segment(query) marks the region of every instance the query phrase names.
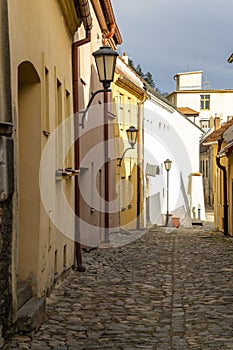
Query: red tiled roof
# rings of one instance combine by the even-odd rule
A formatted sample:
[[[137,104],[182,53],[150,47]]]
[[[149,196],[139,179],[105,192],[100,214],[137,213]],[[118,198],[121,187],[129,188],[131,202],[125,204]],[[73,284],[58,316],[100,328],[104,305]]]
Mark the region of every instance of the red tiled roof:
[[[230,120],[226,122],[227,123],[222,124],[220,128],[212,132],[209,136],[205,141],[204,143],[211,143],[220,140],[222,137],[224,132],[232,125],[233,125],[233,119]]]
[[[223,149],[218,152],[218,157],[226,156],[227,155],[231,153],[233,149],[233,141],[232,141],[226,145]]]
[[[200,113],[188,107],[178,107],[178,109],[177,107],[178,111],[185,115],[190,116],[195,116],[193,115],[197,116],[200,115],[198,114]]]

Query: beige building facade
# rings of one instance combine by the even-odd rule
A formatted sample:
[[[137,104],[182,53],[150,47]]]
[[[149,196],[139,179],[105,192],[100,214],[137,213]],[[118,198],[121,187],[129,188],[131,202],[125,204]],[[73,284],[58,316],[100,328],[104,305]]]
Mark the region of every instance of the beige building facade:
[[[110,34],[111,29],[108,23],[115,20],[110,1],[102,3],[92,0],[86,8],[90,22],[82,25],[74,2],[65,0],[49,1],[14,0],[9,2],[9,23],[11,67],[12,100],[15,128],[15,170],[16,174],[14,206],[13,269],[13,290],[14,310],[17,310],[17,294],[18,282],[26,281],[32,285],[34,294],[39,297],[46,295],[58,277],[74,264],[75,216],[75,201],[80,209],[81,234],[83,238],[83,244],[91,245],[92,234],[88,237],[87,232],[98,229],[97,243],[104,240],[101,230],[104,225],[104,213],[94,214],[96,198],[90,204],[90,190],[99,181],[97,190],[103,195],[105,179],[103,175],[98,181],[94,176],[95,172],[101,175],[105,171],[95,168],[94,160],[88,160],[86,166],[84,159],[87,152],[104,142],[103,121],[103,107],[98,124],[85,122],[85,133],[80,126],[76,131],[80,140],[79,154],[80,158],[80,169],[75,169],[74,148],[74,134],[73,119],[69,120],[73,113],[73,87],[74,74],[72,65],[74,42],[78,53],[75,69],[79,73],[74,77],[78,79],[78,105],[80,110],[86,107],[92,92],[100,87],[92,53],[103,45],[102,36],[106,37],[114,50],[121,39],[118,28],[114,25],[114,33]],[[79,173],[79,186],[84,192],[83,197],[75,198],[75,182]],[[99,105],[104,102],[103,94],[94,102]],[[103,162],[103,147],[96,157]],[[71,170],[77,170],[76,177]],[[115,219],[110,216],[110,221]]]
[[[79,126],[77,131],[79,143],[78,147],[80,172],[78,186],[80,190],[78,197],[78,205],[80,209],[79,216],[79,229],[81,246],[96,247],[104,242],[108,242],[110,232],[115,230],[119,225],[118,214],[116,206],[113,202],[116,197],[116,187],[115,154],[113,148],[115,115],[113,113],[111,92],[102,93],[97,94],[92,103],[84,122],[83,127]],[[102,45],[109,45],[114,51],[120,43],[121,45],[122,39],[116,23],[114,14],[110,0],[100,1],[92,0],[90,3],[90,13],[93,20],[93,25],[90,37],[78,47],[78,91],[77,108],[79,112],[85,109],[93,93],[99,90],[103,89],[103,85],[99,82],[96,67],[92,53],[99,49]],[[79,33],[79,40],[85,38],[86,34],[83,27]],[[81,112],[78,117],[81,121]]]
[[[233,90],[226,89],[216,90],[211,89],[208,83],[203,82],[203,71],[196,71],[192,72],[177,73],[174,78],[176,81],[176,90],[168,95],[167,99],[179,109],[181,107],[186,108],[190,108],[194,111],[196,111],[195,122],[201,128],[206,131],[213,127],[215,118],[220,118],[221,123],[226,122],[232,115],[233,103],[232,105]]]
[[[63,145],[64,137],[58,140],[52,151],[49,165],[54,180],[55,196],[52,200],[48,215],[43,206],[39,175],[41,156],[57,126],[72,114],[73,109],[72,86],[72,62],[71,58],[73,33],[80,24],[74,5],[70,6],[69,13],[63,13],[62,5],[67,1],[40,1],[20,0],[8,2],[9,10],[9,22],[12,96],[15,130],[15,170],[16,176],[14,210],[14,222],[13,263],[14,299],[18,308],[16,295],[18,282],[27,281],[33,286],[34,294],[40,297],[47,293],[58,276],[73,264],[74,258],[74,250],[73,237],[69,237],[58,229],[53,219],[54,215],[64,215],[61,203],[63,192],[71,208],[74,208],[74,178],[70,177],[65,181],[56,181],[54,169],[61,169],[67,167],[74,167],[73,153],[72,149],[65,157]],[[73,16],[73,22],[68,24],[66,20],[66,15]],[[47,175],[44,170],[42,176]]]
[[[86,107],[94,91],[103,88],[98,79],[97,70],[92,53],[104,45],[108,45],[115,50],[122,40],[115,19],[110,0],[79,0],[75,1],[67,0],[13,0],[5,2],[9,17],[9,47],[10,51],[11,85],[13,124],[15,189],[13,196],[13,209],[12,262],[10,280],[12,290],[9,296],[9,303],[13,306],[4,312],[9,316],[8,328],[19,319],[19,308],[21,304],[22,284],[30,287],[30,297],[34,296],[39,300],[44,300],[56,281],[73,266],[79,267],[82,245],[97,246],[106,239],[112,227],[119,226],[118,212],[112,210],[106,214],[106,204],[102,201],[106,196],[106,182],[108,182],[108,200],[113,200],[116,193],[115,189],[116,165],[114,155],[112,159],[111,147],[106,151],[106,145],[110,139],[114,139],[114,118],[111,93],[99,93],[81,127],[82,111]],[[3,339],[0,333],[0,346]],[[105,166],[107,156],[108,167]],[[0,332],[2,328],[0,319]]]
[[[209,183],[211,184],[212,190],[214,214],[214,228],[222,232],[226,235],[233,235],[233,218],[232,213],[233,195],[232,197],[233,189],[233,183],[232,179],[233,171],[232,156],[233,144],[232,140],[233,128],[233,120],[231,120],[221,125],[216,122],[215,130],[211,133],[202,141],[201,145],[206,150],[203,155],[209,156],[208,161],[210,165],[209,176]]]

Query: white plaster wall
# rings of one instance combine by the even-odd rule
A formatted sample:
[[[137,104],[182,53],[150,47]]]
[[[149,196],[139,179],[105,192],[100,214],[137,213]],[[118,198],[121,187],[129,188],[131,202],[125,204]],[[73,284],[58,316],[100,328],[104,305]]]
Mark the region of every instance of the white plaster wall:
[[[227,117],[233,115],[233,92],[210,92],[207,90],[202,90],[198,92],[180,93],[177,94],[177,107],[188,107],[194,109],[200,113],[199,118],[197,118],[198,121],[203,118],[218,117],[220,117],[222,122],[227,121]],[[200,95],[205,94],[210,94],[210,110],[200,110]]]
[[[160,166],[160,174],[153,177],[149,176],[149,187],[148,191],[151,198],[151,209],[157,217],[156,208],[152,208],[156,205],[161,206],[161,213],[166,213],[167,209],[167,173],[163,164],[165,159],[169,158],[172,162],[171,170],[169,172],[169,212],[176,211],[181,207],[185,205],[185,201],[184,194],[181,190],[181,173],[184,184],[185,194],[190,205],[190,197],[188,194],[188,188],[190,184],[190,174],[199,171],[199,140],[201,133],[200,129],[195,126],[173,108],[165,103],[160,101],[158,97],[153,97],[145,102],[144,119],[144,158],[145,170],[147,163]]]
[[[179,88],[180,90],[185,89],[197,89],[197,88],[201,89],[202,85],[202,71],[198,72],[190,72],[178,74],[176,78],[179,82]]]

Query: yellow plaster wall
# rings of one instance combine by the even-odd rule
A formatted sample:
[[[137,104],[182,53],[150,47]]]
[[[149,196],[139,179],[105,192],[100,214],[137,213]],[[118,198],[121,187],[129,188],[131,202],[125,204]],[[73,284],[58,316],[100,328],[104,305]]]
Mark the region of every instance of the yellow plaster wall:
[[[71,50],[72,38],[68,29],[58,1],[54,0],[47,1],[43,0],[34,1],[30,0],[12,0],[8,2],[9,10],[11,65],[12,99],[16,130],[21,126],[23,140],[17,130],[15,137],[16,184],[17,193],[15,197],[15,246],[15,259],[13,268],[18,279],[31,279],[38,295],[43,295],[51,287],[55,278],[73,263],[73,242],[58,231],[43,208],[40,198],[38,185],[39,160],[43,150],[49,139],[43,134],[44,130],[51,133],[56,127],[58,123],[57,108],[57,79],[61,85],[61,113],[63,121],[72,111],[72,81]],[[22,109],[18,102],[18,68],[20,64],[26,61],[30,63],[37,74],[40,82],[37,87],[40,91],[40,112],[34,110],[35,105],[24,102]],[[18,180],[27,177],[28,168],[20,167],[18,163],[20,152],[28,152],[28,160],[31,169],[34,169],[34,173],[28,176],[34,176],[34,191],[32,187],[28,196],[28,202],[23,201],[24,211],[24,217],[19,221],[18,213],[20,209],[18,199],[24,191]],[[71,179],[63,184],[63,189],[72,208],[74,200],[73,184],[75,180]],[[23,114],[23,109],[27,109],[27,113],[36,121],[20,125],[19,110]],[[24,222],[28,224],[30,228],[28,231],[29,239],[18,236],[20,224],[25,228]],[[31,137],[32,144],[26,142],[25,135],[31,135],[33,127],[39,145],[35,148]],[[30,201],[35,203],[36,210],[30,213],[26,208],[30,208]],[[72,150],[69,159],[64,162],[68,165],[73,166]],[[27,149],[19,151],[19,144]],[[34,235],[35,240],[30,239],[30,235]],[[68,102],[66,98],[70,94]],[[57,153],[53,157],[57,159]],[[26,180],[23,186],[27,186]],[[63,258],[66,251],[66,259]],[[66,265],[64,268],[64,260]]]
[[[229,233],[232,237],[233,235],[233,209],[232,211],[233,205],[233,153],[231,153],[228,158],[228,167],[229,171],[228,180],[228,200],[229,208],[228,206],[229,223],[228,227],[229,229]]]
[[[127,151],[123,160],[121,167],[117,166],[116,173],[116,177],[119,202],[119,206],[120,226],[129,229],[133,229],[137,228],[137,192],[138,188],[137,183],[137,172],[138,152],[137,147],[133,150]],[[138,109],[141,104],[141,101],[138,96],[138,91],[135,90],[135,94],[132,93],[132,88],[127,89],[127,85],[121,84],[119,87],[118,81],[119,75],[115,74],[114,84],[112,82],[112,91],[114,111],[117,117],[116,121],[117,125],[115,128],[115,137],[120,139],[116,144],[116,153],[117,157],[121,157],[125,149],[129,147],[128,141],[127,140],[126,129],[132,125],[139,129],[138,139],[142,141],[142,123],[140,119],[140,124],[139,126]],[[122,104],[123,108],[121,118],[119,115],[119,104]],[[143,196],[141,191],[140,204],[141,211],[143,207]],[[128,112],[130,102],[131,113]],[[140,221],[143,226],[142,218],[141,214]],[[142,191],[142,184],[139,185]]]
[[[224,232],[224,220],[223,222],[224,214],[224,199],[223,178],[223,173],[221,169],[217,167],[216,160],[217,151],[218,147],[217,145],[213,145],[213,177],[214,199],[214,228],[222,232]],[[226,167],[227,171],[227,179],[229,174],[228,167],[228,161],[227,157],[222,157],[220,161],[222,165]],[[228,205],[229,203],[229,184],[228,185]],[[221,149],[222,148],[226,145],[223,142]],[[228,217],[228,221],[229,223],[229,219]],[[229,182],[229,178],[228,181]]]

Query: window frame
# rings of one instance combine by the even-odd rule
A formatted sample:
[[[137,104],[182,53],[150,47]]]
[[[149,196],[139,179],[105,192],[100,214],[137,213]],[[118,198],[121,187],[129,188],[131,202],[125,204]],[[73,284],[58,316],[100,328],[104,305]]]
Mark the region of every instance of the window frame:
[[[210,110],[210,94],[201,94],[200,97],[200,110]]]

